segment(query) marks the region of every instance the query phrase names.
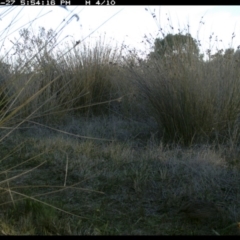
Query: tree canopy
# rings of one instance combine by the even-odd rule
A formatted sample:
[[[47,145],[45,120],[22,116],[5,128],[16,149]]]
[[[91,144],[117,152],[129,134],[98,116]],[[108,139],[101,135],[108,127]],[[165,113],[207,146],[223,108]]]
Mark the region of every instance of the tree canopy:
[[[184,34],[178,34],[172,35],[174,34],[168,34],[162,39],[159,38],[155,39],[154,46],[154,51],[149,54],[149,58],[151,58],[157,55],[163,57],[170,56],[174,54],[179,54],[190,53],[195,56],[200,57],[199,52],[200,52],[198,47],[197,42],[190,34],[182,35]]]

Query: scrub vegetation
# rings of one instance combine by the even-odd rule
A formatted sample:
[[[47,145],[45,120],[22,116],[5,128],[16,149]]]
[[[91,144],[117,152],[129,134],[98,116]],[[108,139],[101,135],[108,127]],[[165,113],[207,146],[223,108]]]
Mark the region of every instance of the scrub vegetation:
[[[240,49],[206,49],[202,53],[200,40],[192,37],[187,31],[165,32],[159,27],[161,37],[154,39],[146,35],[143,40],[145,44],[150,43],[153,50],[142,57],[141,52],[125,45],[115,46],[113,42],[107,43],[104,36],[100,36],[96,43],[89,43],[88,39],[78,42],[65,42],[64,50],[58,46],[58,32],[51,29],[39,28],[38,31],[24,27],[19,30],[19,38],[12,40],[13,58],[10,52],[4,52],[3,45],[7,41],[9,27],[6,26],[0,37],[0,164],[0,235],[7,235],[193,235],[240,235],[240,154],[239,147],[240,65]],[[154,19],[156,14],[149,12]],[[212,47],[212,35],[209,40]]]

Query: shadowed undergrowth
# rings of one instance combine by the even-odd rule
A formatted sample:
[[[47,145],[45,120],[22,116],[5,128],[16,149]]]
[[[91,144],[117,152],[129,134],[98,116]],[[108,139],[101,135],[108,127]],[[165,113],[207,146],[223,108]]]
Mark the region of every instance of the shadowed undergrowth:
[[[66,42],[66,52],[58,48],[59,32],[40,28],[37,34],[30,28],[19,31],[19,39],[13,41],[13,49],[16,53],[14,61],[9,61],[10,54],[1,57],[0,66],[0,140],[0,231],[2,235],[34,234],[53,235],[69,234],[80,235],[133,235],[197,235],[204,234],[224,235],[239,234],[239,130],[239,52],[232,49],[217,52],[205,60],[200,52],[198,42],[189,33],[163,34],[163,38],[155,39],[152,52],[148,53],[146,58],[140,58],[137,49],[129,49],[124,43],[118,48],[106,43],[102,37],[94,44],[84,42],[72,43]]]

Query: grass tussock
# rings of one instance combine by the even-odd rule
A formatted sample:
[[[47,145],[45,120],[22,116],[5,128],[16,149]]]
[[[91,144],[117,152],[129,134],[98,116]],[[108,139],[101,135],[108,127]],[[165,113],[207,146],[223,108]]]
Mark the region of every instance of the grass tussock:
[[[162,38],[156,38],[152,43],[152,51],[144,59],[136,49],[129,49],[124,43],[119,47],[108,44],[103,36],[95,43],[82,40],[75,43],[65,42],[65,51],[58,47],[60,31],[48,30],[40,27],[37,33],[31,27],[19,30],[19,38],[13,41],[14,58],[10,58],[10,53],[0,56],[0,161],[0,235],[32,234],[51,235],[73,234],[78,235],[204,235],[240,235],[239,140],[239,51],[232,49],[218,50],[214,54],[211,48],[205,51],[207,59],[201,51],[200,41],[193,38],[188,32],[166,33],[161,30]],[[8,31],[4,30],[0,41],[6,41]],[[145,36],[147,43],[152,40]]]
[[[203,60],[204,55],[199,52],[200,40],[195,40],[188,32],[175,34],[170,33],[166,33],[161,30],[162,38],[155,39],[153,50],[144,61],[139,56],[139,54],[132,54],[131,60],[127,59],[128,68],[130,76],[129,78],[134,82],[139,94],[144,100],[148,102],[150,110],[149,115],[153,115],[159,126],[159,132],[165,142],[175,141],[184,145],[190,145],[195,142],[226,142],[230,137],[238,138],[239,94],[239,52],[231,48],[224,50],[218,50],[216,54],[212,54],[213,49],[206,50],[209,60]],[[146,36],[145,42],[153,42]]]

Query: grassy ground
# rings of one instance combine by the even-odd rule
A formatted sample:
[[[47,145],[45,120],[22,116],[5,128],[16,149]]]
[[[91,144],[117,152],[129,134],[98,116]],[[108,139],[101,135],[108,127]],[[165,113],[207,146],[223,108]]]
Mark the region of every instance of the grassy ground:
[[[25,128],[16,130],[1,147],[1,154],[9,152],[19,146],[19,142],[24,142],[23,146],[18,149],[2,162],[1,168],[5,170],[32,158],[32,160],[7,172],[7,178],[13,177],[33,168],[42,163],[40,167],[13,180],[2,183],[1,208],[1,234],[88,234],[92,235],[111,234],[171,235],[188,234],[238,234],[237,222],[239,218],[239,171],[227,165],[221,149],[216,150],[208,146],[194,146],[187,148],[164,146],[155,139],[153,134],[149,137],[133,138],[140,123],[114,117],[105,118],[101,117],[92,118],[87,120],[78,116],[67,116],[62,126],[50,126],[72,134],[98,138],[112,139],[112,141],[102,141],[82,138],[71,135],[63,135],[49,128],[31,123],[25,124]],[[191,218],[184,211],[180,212],[185,204],[200,200],[222,206],[220,216]],[[141,122],[141,129],[154,130],[154,122],[151,128]],[[6,179],[6,175],[2,171],[1,178],[2,182]],[[17,201],[25,195],[30,196],[26,200]],[[36,152],[44,154],[36,157]],[[113,125],[118,126],[115,131]]]

